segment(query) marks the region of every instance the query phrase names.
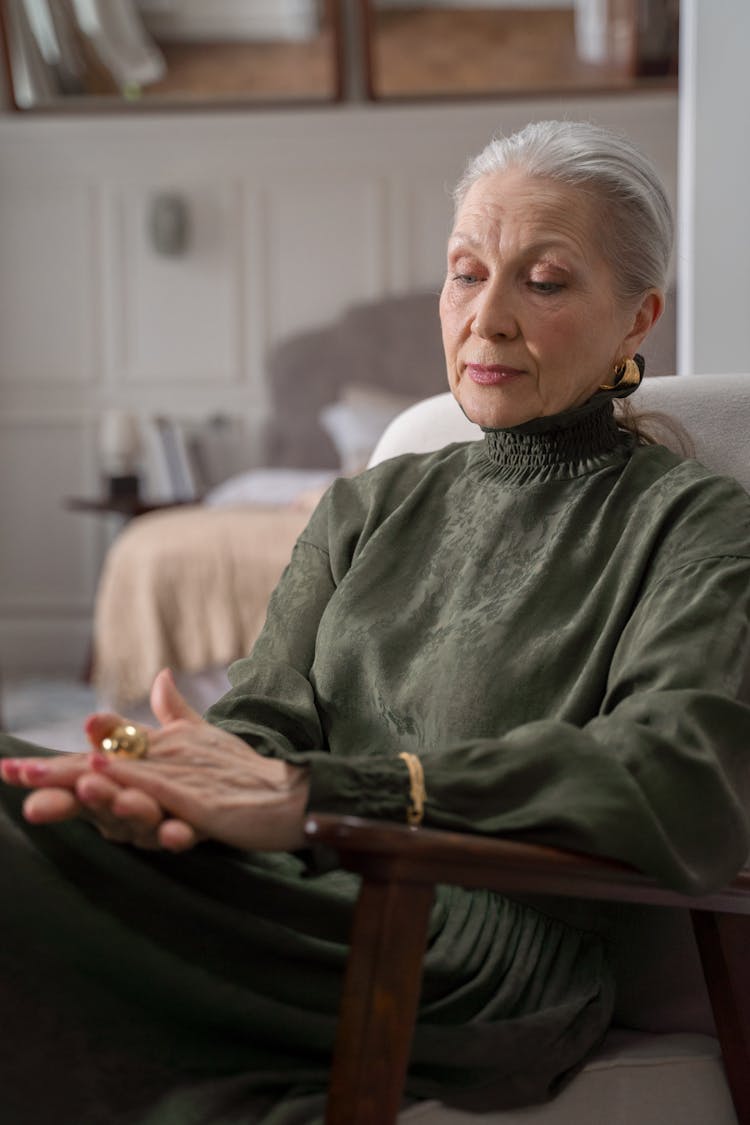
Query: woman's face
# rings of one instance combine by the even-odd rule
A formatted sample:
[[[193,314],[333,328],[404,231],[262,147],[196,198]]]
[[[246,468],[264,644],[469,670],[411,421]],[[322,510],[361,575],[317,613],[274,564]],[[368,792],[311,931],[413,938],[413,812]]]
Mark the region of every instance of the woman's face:
[[[468,192],[460,208],[448,247],[448,270],[439,305],[450,389],[469,418],[487,428],[508,428],[540,416],[553,415],[582,403],[611,378],[613,366],[624,356],[632,356],[663,307],[662,295],[655,290],[625,306],[616,296],[610,268],[598,248],[597,217],[591,200],[575,188],[512,169],[481,177]]]

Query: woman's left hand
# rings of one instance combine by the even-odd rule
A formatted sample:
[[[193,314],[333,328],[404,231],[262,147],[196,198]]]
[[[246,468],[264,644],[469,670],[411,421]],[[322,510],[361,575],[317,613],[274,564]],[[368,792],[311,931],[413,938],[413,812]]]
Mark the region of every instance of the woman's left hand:
[[[162,728],[150,731],[147,759],[114,758],[96,751],[91,755],[70,755],[67,759],[37,759],[16,763],[19,782],[37,790],[25,801],[25,816],[36,823],[73,816],[95,794],[99,799],[99,815],[105,817],[105,835],[117,839],[118,822],[125,827],[123,838],[140,846],[161,846],[178,852],[206,837],[240,848],[267,850],[293,850],[304,845],[303,823],[309,788],[307,770],[259,754],[241,739],[204,721],[181,697],[168,670],[156,677],[150,704]],[[86,731],[94,744],[111,731],[117,716],[98,715],[90,720]]]

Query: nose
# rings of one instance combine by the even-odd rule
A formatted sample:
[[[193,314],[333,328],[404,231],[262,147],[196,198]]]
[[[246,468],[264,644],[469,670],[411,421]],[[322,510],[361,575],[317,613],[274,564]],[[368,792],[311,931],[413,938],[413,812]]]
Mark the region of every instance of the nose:
[[[484,339],[492,339],[496,337],[512,338],[516,336],[519,330],[510,295],[505,287],[498,281],[485,286],[476,299],[471,327],[471,332]]]

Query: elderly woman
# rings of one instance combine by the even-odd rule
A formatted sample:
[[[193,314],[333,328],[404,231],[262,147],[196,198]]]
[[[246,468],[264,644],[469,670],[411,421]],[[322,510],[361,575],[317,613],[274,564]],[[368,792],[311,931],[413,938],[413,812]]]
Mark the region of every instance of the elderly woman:
[[[287,1123],[314,1120],[323,1097],[356,881],[304,852],[303,814],[313,808],[534,840],[621,859],[688,893],[717,888],[740,868],[750,847],[750,709],[739,696],[750,643],[750,502],[738,485],[637,436],[612,406],[641,381],[637,349],[661,314],[672,227],[667,199],[651,166],[629,143],[591,125],[546,122],[490,144],[470,165],[459,186],[440,310],[450,387],[463,412],[485,430],[484,440],[396,458],[330,488],[296,546],[253,654],[233,667],[231,691],[202,719],[184,704],[167,672],[158,677],[151,697],[158,728],[123,734],[118,716],[99,714],[87,723],[93,752],[50,758],[4,737],[4,973],[6,1042],[0,1069],[7,1120],[72,1122]],[[552,915],[493,894],[443,888],[435,905],[408,1090],[411,1095],[500,1107],[545,1099],[578,1066],[608,1028],[613,991],[596,909],[576,918]]]

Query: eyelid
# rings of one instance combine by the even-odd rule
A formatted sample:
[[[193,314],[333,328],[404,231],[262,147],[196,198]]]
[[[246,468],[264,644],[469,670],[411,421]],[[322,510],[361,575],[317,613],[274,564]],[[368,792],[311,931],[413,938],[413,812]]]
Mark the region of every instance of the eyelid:
[[[566,287],[562,284],[555,282],[536,282],[530,281],[528,285],[533,295],[548,298],[554,297],[561,298],[564,292]]]
[[[461,251],[451,253],[448,258],[449,268],[457,270],[462,269],[464,272],[470,269],[476,269],[482,266],[481,258],[462,249]]]
[[[476,273],[459,271],[455,271],[451,270],[449,275],[451,280],[462,285],[475,285],[480,282],[480,278]]]
[[[480,256],[464,247],[461,247],[449,254],[448,261],[448,275],[452,280],[467,283],[467,279],[471,278],[473,283],[475,283],[488,275],[488,269]]]
[[[529,269],[530,276],[533,276],[537,271],[545,275],[544,280],[564,281],[570,278],[572,270],[555,262],[541,261],[535,261]]]

